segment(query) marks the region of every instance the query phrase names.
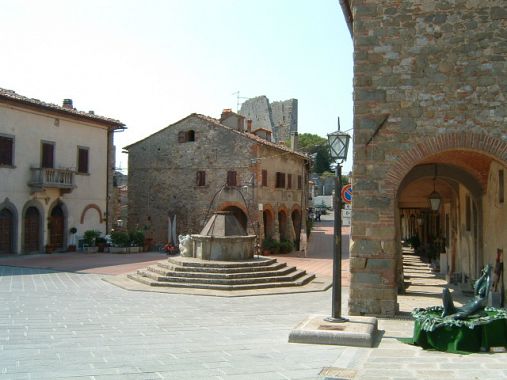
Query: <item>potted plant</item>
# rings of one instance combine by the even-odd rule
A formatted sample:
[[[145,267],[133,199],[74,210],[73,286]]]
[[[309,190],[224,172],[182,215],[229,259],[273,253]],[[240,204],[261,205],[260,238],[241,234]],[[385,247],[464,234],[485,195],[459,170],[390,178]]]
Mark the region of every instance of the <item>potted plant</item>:
[[[49,254],[53,253],[54,248],[53,245],[49,244],[46,244],[45,247],[45,253],[47,254]]]
[[[68,246],[67,251],[71,252],[75,252],[76,250],[75,235],[77,232],[77,228],[73,227],[69,229],[70,237],[70,243]]]
[[[98,249],[98,252],[105,252],[105,248],[107,244],[106,239],[105,237],[99,236],[95,239],[95,243]]]
[[[112,245],[110,248],[110,252],[113,253],[125,253],[127,252],[127,248],[129,244],[129,236],[127,232],[119,231],[112,231],[110,235],[111,235],[111,241]]]
[[[83,241],[84,239],[84,248],[85,252],[93,253],[98,251],[98,247],[96,245],[96,239],[100,236],[100,232],[98,231],[92,230],[88,230],[84,232]]]

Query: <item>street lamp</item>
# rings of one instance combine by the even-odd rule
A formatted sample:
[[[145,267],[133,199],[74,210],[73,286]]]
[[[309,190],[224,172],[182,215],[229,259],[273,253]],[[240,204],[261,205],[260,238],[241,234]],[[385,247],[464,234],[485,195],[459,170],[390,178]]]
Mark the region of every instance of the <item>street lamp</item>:
[[[336,162],[335,173],[335,198],[333,203],[334,207],[334,235],[333,258],[333,274],[332,297],[332,314],[330,318],[325,319],[329,322],[345,322],[349,320],[341,317],[341,270],[342,246],[341,199],[342,180],[341,167],[342,162],[346,160],[347,156],[350,137],[347,133],[341,132],[338,127],[338,131],[328,134],[328,143],[331,159]]]

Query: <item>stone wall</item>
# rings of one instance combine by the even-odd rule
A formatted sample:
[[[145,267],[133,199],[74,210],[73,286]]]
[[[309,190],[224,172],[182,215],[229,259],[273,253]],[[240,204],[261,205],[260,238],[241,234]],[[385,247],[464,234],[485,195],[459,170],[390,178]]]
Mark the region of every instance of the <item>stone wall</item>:
[[[147,238],[153,238],[155,244],[167,241],[167,215],[177,216],[177,234],[199,233],[211,212],[233,206],[240,209],[250,217],[249,232],[255,234],[262,233],[262,213],[258,204],[284,207],[289,213],[296,209],[304,211],[306,201],[304,181],[306,166],[304,157],[292,153],[285,148],[261,141],[257,138],[221,125],[216,120],[198,115],[192,115],[128,147],[129,157],[129,192],[128,223],[129,229],[140,228],[146,230]],[[275,171],[282,171],[293,175],[292,189],[275,189]],[[237,187],[225,187],[228,170],[235,170],[237,174]],[[178,142],[178,134],[194,130],[195,141]],[[206,171],[206,186],[196,186],[196,171]],[[263,169],[268,171],[268,187],[263,187],[261,181]],[[297,190],[297,175],[303,177],[303,189]]]
[[[290,133],[298,131],[298,104],[297,99],[291,99],[283,101],[277,101],[270,103],[266,96],[258,96],[260,97],[251,98],[245,101],[241,107],[240,114],[253,121],[253,130],[263,128],[272,131],[272,140],[275,142],[288,142],[290,139]]]
[[[504,0],[484,2],[475,0],[431,1],[423,0],[401,1],[352,0],[351,5],[353,14],[354,66],[354,133],[353,204],[354,214],[352,226],[350,314],[393,315],[397,309],[397,268],[400,264],[396,231],[396,192],[403,177],[416,165],[445,150],[473,150],[507,163],[507,143],[505,97],[507,90],[507,6]]]

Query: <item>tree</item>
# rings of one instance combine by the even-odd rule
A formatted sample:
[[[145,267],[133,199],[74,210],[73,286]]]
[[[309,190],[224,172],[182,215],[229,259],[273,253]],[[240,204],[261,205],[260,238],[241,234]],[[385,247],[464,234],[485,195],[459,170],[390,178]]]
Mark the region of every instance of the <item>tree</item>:
[[[299,149],[304,152],[310,154],[313,158],[312,166],[311,171],[315,173],[321,174],[325,171],[331,171],[330,167],[331,161],[329,153],[327,143],[328,145],[327,139],[317,135],[308,133],[304,133],[299,135]]]

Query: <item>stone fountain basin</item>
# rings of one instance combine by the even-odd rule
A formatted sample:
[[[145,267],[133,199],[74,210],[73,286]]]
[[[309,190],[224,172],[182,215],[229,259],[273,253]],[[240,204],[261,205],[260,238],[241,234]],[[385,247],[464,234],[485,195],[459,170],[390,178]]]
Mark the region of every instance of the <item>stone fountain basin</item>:
[[[255,243],[256,235],[236,236],[210,236],[206,235],[192,234],[191,237],[193,248],[194,257],[204,260],[235,261],[252,259],[254,257],[255,249]]]

